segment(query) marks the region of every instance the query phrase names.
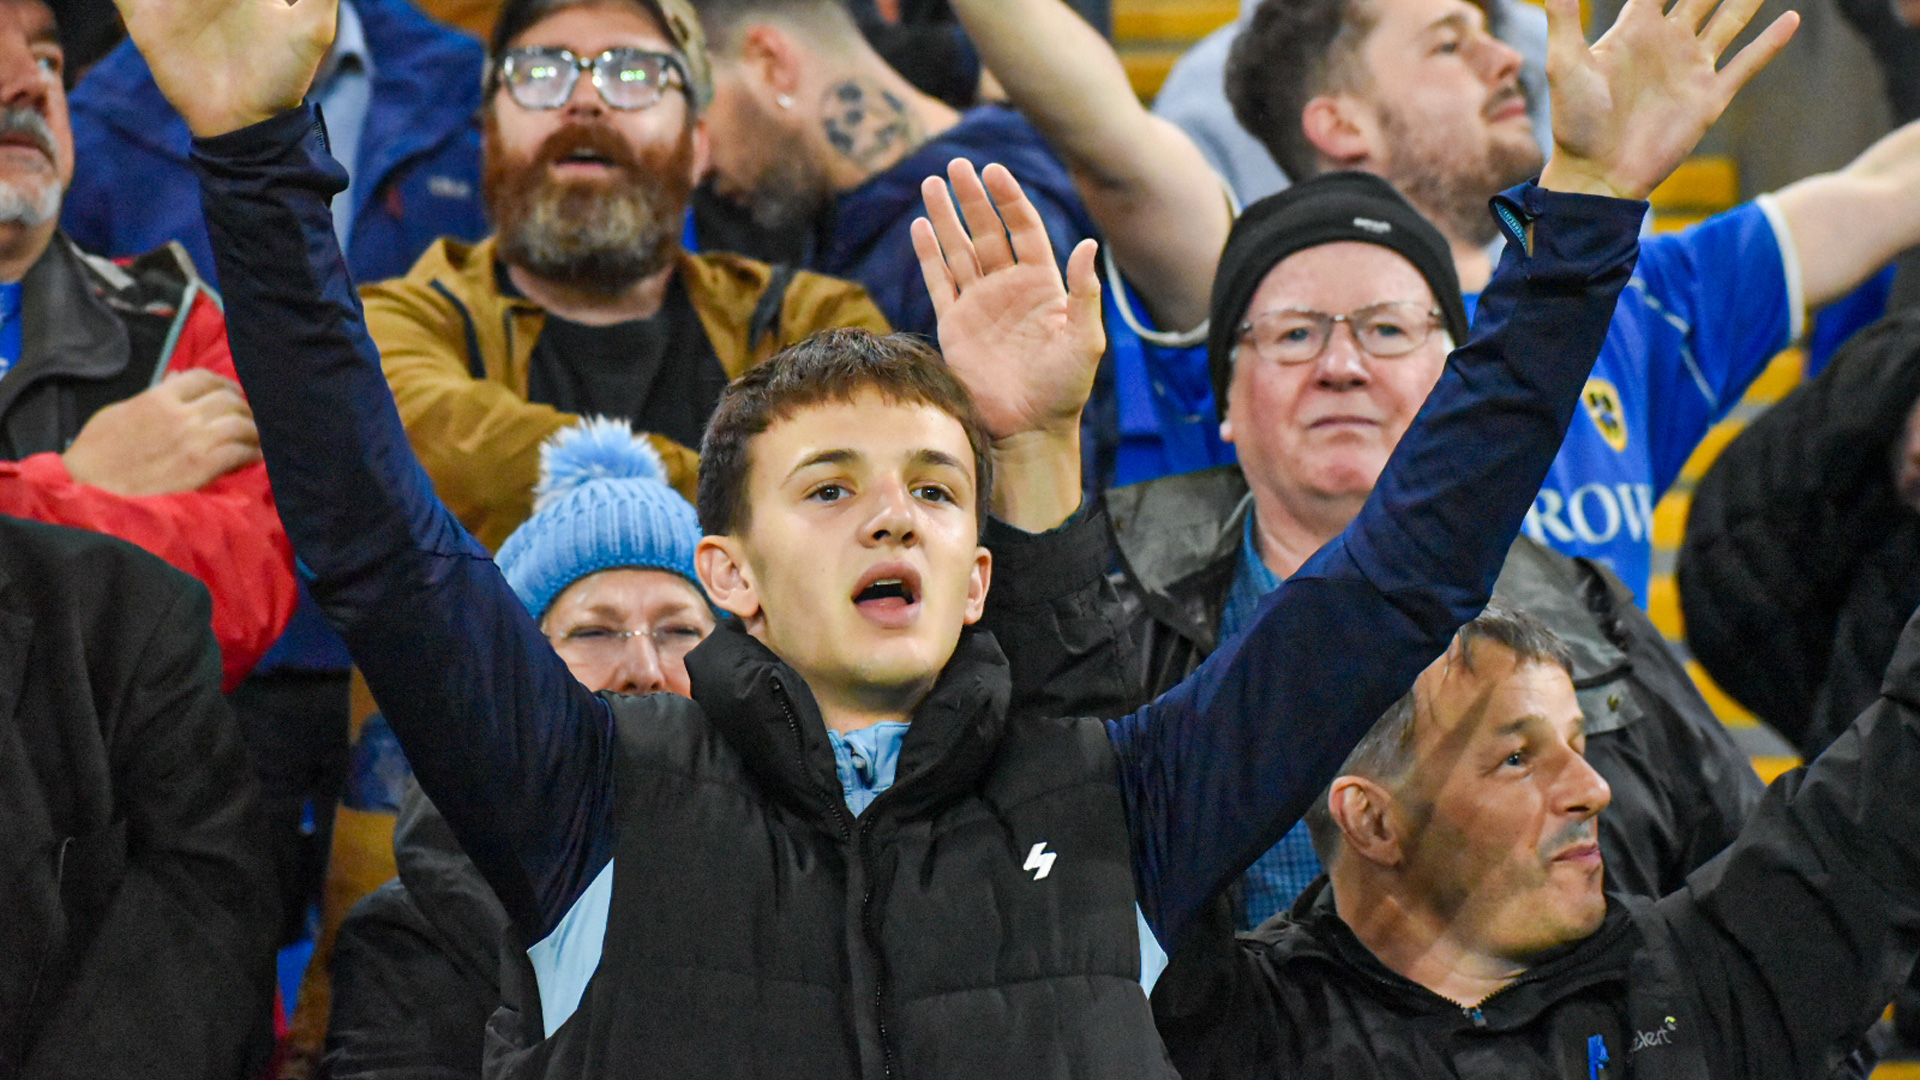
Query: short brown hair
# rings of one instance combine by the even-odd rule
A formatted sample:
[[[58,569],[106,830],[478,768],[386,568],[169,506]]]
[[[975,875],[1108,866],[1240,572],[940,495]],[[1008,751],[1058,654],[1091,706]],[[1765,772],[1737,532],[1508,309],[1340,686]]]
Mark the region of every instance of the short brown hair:
[[[712,51],[721,57],[733,57],[740,52],[745,29],[757,22],[774,19],[832,38],[859,38],[859,31],[845,0],[690,0],[707,30]]]
[[[850,403],[859,392],[871,389],[892,404],[931,406],[955,418],[966,432],[975,465],[978,522],[983,529],[991,492],[990,441],[968,392],[937,352],[921,338],[905,334],[877,335],[861,329],[824,330],[786,349],[735,380],[723,392],[703,436],[697,507],[701,529],[709,535],[740,534],[751,520],[746,492],[751,465],[749,449],[752,439],[803,408],[827,402]]]
[[[1551,664],[1573,675],[1571,655],[1566,645],[1548,626],[1530,614],[1495,602],[1457,632],[1461,665],[1469,674],[1474,671],[1476,643],[1491,642],[1505,648],[1521,662]],[[1417,761],[1413,753],[1417,716],[1428,707],[1412,687],[1391,706],[1351,753],[1338,774],[1366,777],[1394,788],[1406,780]],[[1308,809],[1306,817],[1314,849],[1324,864],[1330,862],[1340,840],[1340,831],[1330,813],[1326,791]]]
[[[1322,172],[1316,147],[1307,139],[1303,126],[1303,110],[1312,99],[1331,91],[1366,85],[1365,69],[1358,65],[1358,51],[1374,28],[1376,16],[1367,0],[1263,0],[1233,41],[1225,69],[1224,89],[1241,126],[1260,141],[1291,181],[1299,182]]]

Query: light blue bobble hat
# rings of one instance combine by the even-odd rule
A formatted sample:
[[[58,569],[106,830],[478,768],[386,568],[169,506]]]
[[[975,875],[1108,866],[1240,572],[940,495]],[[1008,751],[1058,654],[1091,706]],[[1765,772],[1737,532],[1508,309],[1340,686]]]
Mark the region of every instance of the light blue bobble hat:
[[[704,597],[695,568],[694,552],[702,535],[694,507],[668,485],[659,453],[625,421],[593,416],[555,434],[541,447],[541,470],[531,517],[512,533],[499,549],[495,560],[512,588],[536,619],[542,616],[558,595],[581,577],[612,568],[662,569],[681,575]]]

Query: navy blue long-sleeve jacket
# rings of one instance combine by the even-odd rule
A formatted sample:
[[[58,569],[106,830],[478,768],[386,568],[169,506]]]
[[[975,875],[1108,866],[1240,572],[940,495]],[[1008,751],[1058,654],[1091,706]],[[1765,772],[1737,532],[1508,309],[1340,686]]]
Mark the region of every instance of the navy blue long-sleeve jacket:
[[[550,930],[608,861],[614,842],[615,733],[607,704],[575,682],[486,555],[437,499],[409,447],[334,239],[328,199],[344,182],[310,106],[194,146],[211,236],[226,296],[235,362],[249,394],[282,515],[313,593],[346,640],[423,783],[515,918],[535,938]],[[1236,875],[1300,815],[1374,721],[1484,605],[1528,506],[1558,448],[1633,262],[1643,204],[1561,194],[1525,185],[1502,197],[1515,219],[1532,223],[1530,242],[1517,235],[1480,304],[1476,338],[1458,350],[1355,521],[1267,599],[1249,633],[1222,646],[1189,680],[1139,712],[1108,722],[1141,906],[1157,935],[1170,942],[1216,887]]]

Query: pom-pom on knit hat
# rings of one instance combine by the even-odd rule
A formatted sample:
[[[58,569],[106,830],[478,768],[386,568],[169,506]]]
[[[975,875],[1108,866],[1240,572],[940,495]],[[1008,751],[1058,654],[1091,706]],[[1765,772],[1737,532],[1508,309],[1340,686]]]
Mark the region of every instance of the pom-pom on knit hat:
[[[541,448],[541,477],[535,489],[534,513],[501,546],[495,560],[512,588],[536,619],[542,616],[560,593],[585,575],[612,568],[660,569],[679,574],[700,590],[693,556],[701,535],[694,508],[667,484],[659,454],[623,420],[589,418],[552,436]]]

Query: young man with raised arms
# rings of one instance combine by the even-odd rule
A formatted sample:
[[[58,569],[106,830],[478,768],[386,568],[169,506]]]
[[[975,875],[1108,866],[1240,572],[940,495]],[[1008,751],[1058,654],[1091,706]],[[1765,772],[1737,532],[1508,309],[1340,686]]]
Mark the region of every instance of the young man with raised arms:
[[[915,227],[951,369],[914,341],[841,331],[796,346],[728,388],[704,442],[698,572],[728,622],[687,658],[693,696],[597,697],[574,681],[488,559],[441,506],[409,452],[333,241],[327,198],[342,182],[317,113],[300,99],[331,30],[329,0],[124,0],[128,28],[194,130],[210,230],[267,461],[314,593],[340,628],[428,791],[534,948],[549,1038],[504,1068],[509,1075],[1170,1077],[1138,986],[1134,901],[1163,942],[1178,938],[1207,897],[1297,818],[1371,723],[1481,607],[1564,429],[1634,258],[1643,197],[1687,151],[1739,85],[1791,35],[1788,15],[1716,73],[1713,64],[1755,6],[1684,0],[1666,17],[1648,0],[1589,52],[1569,0],[1556,4],[1557,155],[1541,180],[1501,199],[1515,249],[1480,304],[1482,336],[1459,350],[1353,525],[1268,598],[1253,626],[1152,707],[1112,722],[1048,718],[1060,678],[1119,676],[1095,639],[1105,560],[1098,513],[1078,512],[1077,420],[1101,347],[1092,245],[1074,251],[1063,288],[1038,217],[1003,170],[954,170],[965,226],[932,184],[933,225]],[[582,985],[563,963],[581,937],[601,942],[600,963]],[[864,767],[835,768],[834,737],[861,745]]]

